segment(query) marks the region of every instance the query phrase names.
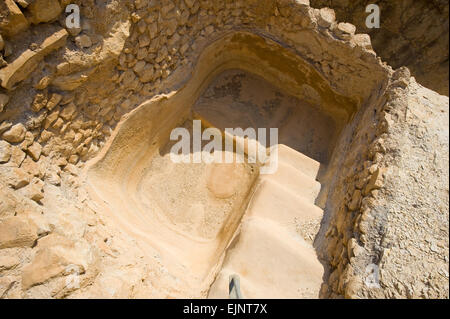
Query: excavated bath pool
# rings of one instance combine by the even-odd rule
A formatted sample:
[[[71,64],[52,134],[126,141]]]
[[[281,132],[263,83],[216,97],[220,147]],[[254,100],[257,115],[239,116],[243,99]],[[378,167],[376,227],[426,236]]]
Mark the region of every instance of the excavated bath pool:
[[[246,48],[236,44],[241,38],[232,35],[217,42],[222,47],[206,50],[197,67],[197,71],[183,89],[164,96],[158,96],[134,110],[118,126],[110,141],[101,153],[87,168],[88,183],[92,196],[98,204],[123,230],[139,240],[149,253],[160,256],[161,262],[175,280],[174,295],[219,298],[228,297],[228,275],[237,274],[241,277],[242,292],[246,298],[318,298],[324,271],[312,244],[322,218],[320,203],[324,190],[326,168],[345,118],[335,104],[330,108],[317,89],[306,83],[302,85],[277,83],[274,66],[259,64],[258,68]],[[274,174],[260,175],[260,164],[249,163],[246,152],[242,163],[176,163],[171,160],[170,151],[175,142],[168,139],[173,128],[182,127],[192,132],[192,120],[201,120],[203,129],[214,126],[224,134],[225,128],[278,128],[278,168]],[[236,49],[242,56],[229,53]],[[256,37],[253,45],[262,38]],[[189,157],[195,154],[192,148]],[[328,100],[337,99],[331,95]]]

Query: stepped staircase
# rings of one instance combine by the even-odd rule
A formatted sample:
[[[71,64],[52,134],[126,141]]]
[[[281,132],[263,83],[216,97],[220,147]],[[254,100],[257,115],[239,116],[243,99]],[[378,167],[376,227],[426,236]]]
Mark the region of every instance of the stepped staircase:
[[[240,232],[228,248],[223,266],[209,292],[209,298],[228,298],[228,281],[230,276],[236,274],[240,277],[243,298],[317,298],[322,281],[323,268],[317,257],[311,241],[304,238],[299,230],[304,225],[319,223],[322,217],[322,210],[313,204],[320,191],[321,185],[316,180],[320,163],[285,145],[278,145],[278,169],[276,173],[271,175],[261,175],[258,184],[242,221]]]

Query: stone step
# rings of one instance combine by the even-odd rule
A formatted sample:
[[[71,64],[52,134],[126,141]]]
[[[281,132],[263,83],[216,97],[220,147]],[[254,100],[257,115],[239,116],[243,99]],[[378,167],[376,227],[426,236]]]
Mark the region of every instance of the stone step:
[[[323,214],[323,210],[314,205],[301,196],[297,195],[292,191],[281,186],[275,182],[270,180],[264,180],[258,185],[247,210],[246,216],[250,217],[257,216],[264,218],[270,219],[289,228],[291,231],[295,230],[295,226],[297,222],[301,221],[316,220],[321,218]]]
[[[284,227],[275,221],[257,216],[244,219],[239,237],[229,250],[222,269],[211,288],[209,294],[209,298],[228,298],[227,284],[229,276],[235,274],[240,277],[240,285],[243,298],[286,298],[318,298],[319,288],[322,281],[323,267],[319,261],[312,246],[306,242],[299,236],[286,231]]]
[[[307,175],[313,179],[317,177],[321,163],[283,144],[278,144],[278,152],[279,162],[282,163],[288,164],[302,172],[303,174]]]
[[[275,183],[280,186],[285,190],[290,192],[298,196],[305,198],[309,202],[313,204],[319,193],[321,188],[321,184],[309,176],[304,174],[300,168],[295,168],[292,166],[283,162],[279,161],[278,164],[278,168],[274,174],[261,175],[260,179],[263,181],[269,180]]]

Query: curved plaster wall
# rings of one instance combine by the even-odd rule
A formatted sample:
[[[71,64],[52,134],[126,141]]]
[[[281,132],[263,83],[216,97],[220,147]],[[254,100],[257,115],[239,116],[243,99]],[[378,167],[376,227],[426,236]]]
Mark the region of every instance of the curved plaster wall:
[[[200,164],[171,164],[163,158],[171,130],[191,118],[192,107],[211,82],[224,71],[234,69],[245,71],[260,77],[292,96],[306,101],[334,120],[335,132],[334,143],[342,129],[356,111],[358,102],[354,99],[337,94],[330,87],[327,81],[306,62],[288,49],[269,39],[246,32],[230,32],[208,46],[200,56],[192,74],[181,88],[168,94],[157,96],[141,105],[123,118],[100,154],[88,164],[85,170],[90,191],[103,211],[107,211],[123,230],[139,238],[148,248],[149,253],[159,254],[170,273],[177,278],[179,285],[175,290],[195,296],[204,296],[220,269],[226,250],[237,230],[257,184],[258,168],[248,164],[227,164],[205,167]],[[211,200],[219,211],[220,218],[216,216],[214,231],[203,235],[195,229],[195,221],[191,218],[201,207],[186,207],[187,212],[184,220],[177,220],[191,225],[187,227],[177,227],[163,209],[152,204],[156,198],[151,195],[158,180],[157,173],[161,173],[162,186],[157,194],[164,193],[164,189],[173,195],[169,189],[192,188],[192,183],[203,184],[203,189],[192,189],[190,194],[186,194],[186,204],[192,196],[204,196],[207,188],[211,191],[211,184],[228,176],[234,176],[223,187],[232,187],[234,195],[224,199],[217,196]],[[179,194],[179,202],[183,203],[183,194]],[[174,182],[167,182],[166,178],[171,176]],[[174,165],[171,169],[166,166]]]

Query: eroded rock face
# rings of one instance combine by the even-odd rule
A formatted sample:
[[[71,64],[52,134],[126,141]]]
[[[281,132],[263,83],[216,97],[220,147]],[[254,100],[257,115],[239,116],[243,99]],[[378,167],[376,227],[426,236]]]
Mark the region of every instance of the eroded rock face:
[[[449,5],[447,0],[418,0],[407,0],[393,1],[385,0],[369,2],[379,5],[381,12],[381,22],[380,29],[368,29],[365,23],[368,13],[364,10],[369,3],[365,1],[327,0],[312,0],[311,5],[316,8],[327,7],[334,9],[338,20],[350,22],[357,27],[358,32],[367,33],[371,36],[374,49],[381,58],[395,68],[407,66],[419,83],[437,92],[449,96],[449,44],[448,40],[449,28]]]
[[[347,3],[345,11],[338,8],[344,1],[326,1],[330,8],[313,9],[307,1],[274,0],[264,1],[192,1],[109,1],[100,7],[93,1],[71,1],[81,7],[82,27],[67,30],[62,12],[68,1],[44,0],[0,1],[0,298],[156,298],[226,296],[227,275],[240,272],[248,296],[266,297],[262,292],[273,286],[272,297],[423,298],[448,298],[448,190],[448,162],[448,135],[448,100],[414,82],[407,69],[392,70],[407,64],[422,85],[434,87],[442,93],[448,83],[443,70],[448,58],[448,29],[448,3],[400,0],[403,16],[387,1],[379,1],[387,23],[379,30],[362,30],[358,19],[361,1]],[[280,127],[280,171],[271,177],[257,176],[262,163],[223,165],[176,165],[169,160],[168,139],[171,129],[194,118],[203,120],[205,125],[223,130],[226,126]],[[233,142],[248,153],[254,145],[238,138]],[[267,282],[267,271],[276,273],[277,285]],[[253,272],[247,271],[254,262],[261,262]],[[380,63],[377,53],[391,65]],[[426,268],[428,277],[417,271]]]

